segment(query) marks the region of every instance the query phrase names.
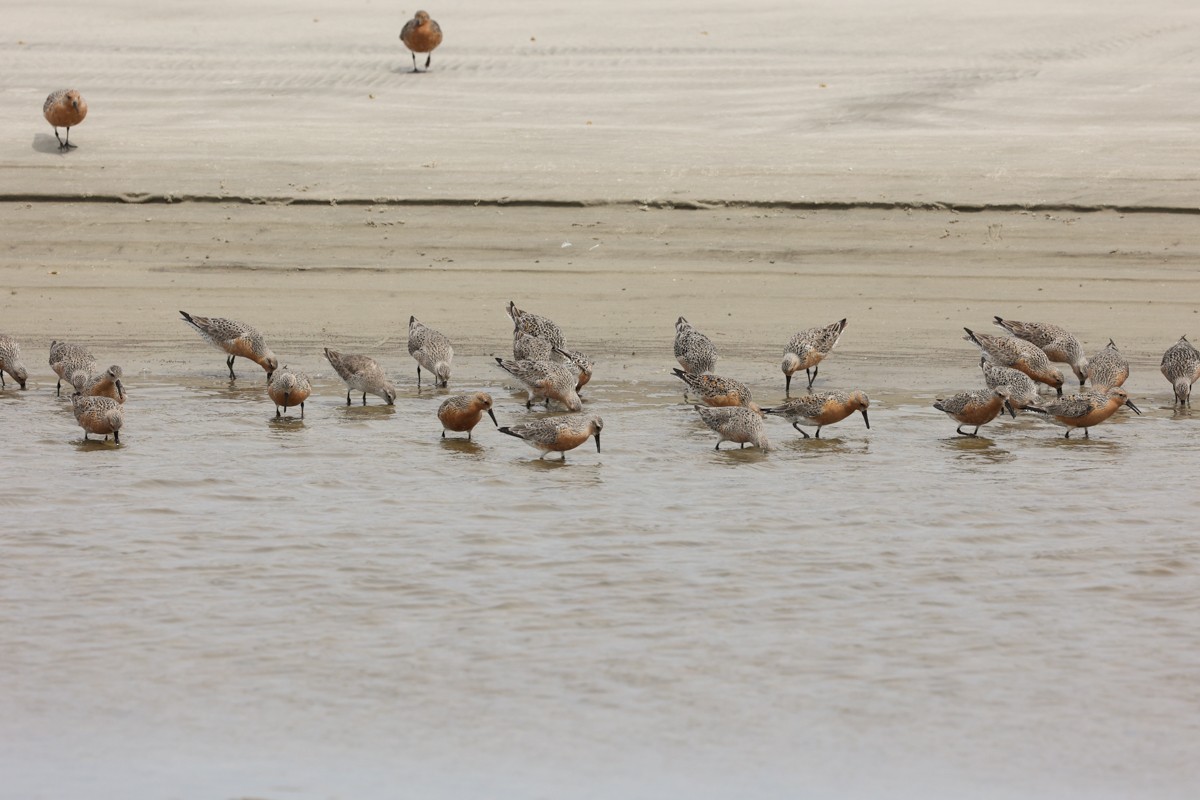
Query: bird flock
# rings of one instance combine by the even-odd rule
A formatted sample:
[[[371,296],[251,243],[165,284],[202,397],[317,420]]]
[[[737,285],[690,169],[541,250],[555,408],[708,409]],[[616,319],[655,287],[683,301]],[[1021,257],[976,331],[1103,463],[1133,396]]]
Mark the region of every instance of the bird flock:
[[[964,339],[979,347],[983,386],[938,399],[932,406],[957,422],[956,433],[972,437],[1001,414],[1034,413],[1066,429],[1065,438],[1081,428],[1084,436],[1123,407],[1141,413],[1122,386],[1129,375],[1129,365],[1112,340],[1089,360],[1077,338],[1056,325],[994,318],[1007,335],[991,335],[965,328]],[[714,373],[718,359],[717,346],[682,316],[675,324],[674,354],[681,368],[673,370],[703,424],[719,435],[714,449],[727,442],[770,449],[763,421],[770,416],[782,418],[804,437],[820,438],[821,429],[860,412],[868,430],[870,399],[861,389],[812,392],[820,364],[832,353],[847,326],[847,319],[797,332],[787,343],[782,364],[786,400],[772,407],[759,407],[744,383]],[[550,415],[520,424],[501,427],[494,414],[492,396],[485,391],[448,397],[436,410],[443,432],[466,433],[468,439],[486,412],[500,432],[521,439],[545,455],[575,449],[594,436],[598,452],[603,421],[597,414],[584,414],[580,392],[592,377],[594,364],[584,353],[568,348],[561,328],[549,318],[526,311],[510,300],[505,310],[512,323],[513,359],[495,358],[497,366],[527,390],[526,410],[540,404],[547,412],[559,407],[570,413]],[[120,365],[105,367],[82,345],[53,341],[48,362],[58,378],[55,395],[61,395],[63,381],[73,388],[72,409],[86,441],[91,433],[120,442],[127,396]],[[252,361],[266,372],[268,393],[279,419],[291,408],[299,408],[301,420],[313,388],[309,376],[281,365],[261,332],[244,322],[180,311],[182,321],[223,354],[231,382],[237,378],[234,368],[237,357]],[[391,406],[398,397],[396,386],[373,357],[324,349],[324,357],[347,386],[346,405],[359,395],[364,406],[370,393]],[[411,316],[409,321],[408,352],[417,363],[417,386],[428,373],[435,387],[449,388],[454,352],[448,337]],[[1200,378],[1200,353],[1184,336],[1164,352],[1160,370],[1173,389],[1176,406],[1190,407],[1191,386]],[[28,376],[16,338],[0,334],[0,389],[7,388],[5,373],[25,389]],[[1081,385],[1078,393],[1063,396],[1064,375],[1050,364],[1068,364]],[[791,377],[804,368],[808,381],[805,395],[791,397]],[[1041,395],[1038,383],[1054,388],[1055,395]]]

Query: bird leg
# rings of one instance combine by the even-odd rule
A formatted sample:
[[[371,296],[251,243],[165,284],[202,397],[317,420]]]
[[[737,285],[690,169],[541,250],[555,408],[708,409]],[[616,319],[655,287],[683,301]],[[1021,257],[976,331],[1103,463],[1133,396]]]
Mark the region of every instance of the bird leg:
[[[347,406],[351,405],[351,394],[349,389],[348,388],[347,395],[347,399],[346,404]]]
[[[236,356],[230,355],[227,360],[227,367],[228,367],[231,380],[235,380],[236,376],[233,369],[233,364]]]
[[[793,423],[793,427],[806,439],[811,438],[803,429],[799,427],[798,423]]]

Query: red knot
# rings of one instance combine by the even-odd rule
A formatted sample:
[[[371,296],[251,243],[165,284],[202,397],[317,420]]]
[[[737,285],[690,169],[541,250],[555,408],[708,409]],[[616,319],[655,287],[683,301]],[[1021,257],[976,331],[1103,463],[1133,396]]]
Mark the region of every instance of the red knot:
[[[302,420],[304,416],[304,404],[311,394],[311,382],[307,375],[291,371],[287,366],[283,366],[275,373],[268,386],[268,394],[276,407],[276,419],[281,417],[280,406],[285,413],[289,407],[299,406]]]
[[[266,344],[263,335],[249,324],[224,318],[195,316],[181,310],[182,320],[191,325],[206,341],[216,348],[230,354],[226,362],[231,380],[237,379],[232,366],[236,357],[242,357],[257,363],[266,371],[268,384],[278,365],[278,360]]]
[[[1190,407],[1190,389],[1200,376],[1200,353],[1183,335],[1182,337],[1163,354],[1160,368],[1163,375],[1173,386],[1176,405]]]
[[[505,360],[497,357],[496,361],[499,366],[519,380],[527,387],[529,394],[526,407],[531,408],[534,402],[544,400],[548,410],[550,400],[556,400],[572,411],[577,412],[582,409],[582,403],[576,390],[577,376],[565,365],[547,361],[517,361]]]
[[[809,435],[799,426],[816,427],[815,437],[819,439],[821,427],[841,421],[855,412],[861,412],[867,429],[870,428],[868,415],[869,399],[864,392],[857,390],[850,392],[836,391],[791,398],[778,406],[763,409],[764,413],[783,417],[807,439]]]
[[[421,72],[417,67],[416,53],[428,53],[425,64],[426,71],[430,65],[432,51],[442,43],[443,36],[440,26],[436,21],[432,20],[426,11],[421,10],[416,12],[415,16],[404,25],[400,34],[400,39],[411,52],[413,60],[413,73]]]
[[[123,376],[123,369],[118,365],[112,365],[106,370],[88,376],[84,371],[76,371],[71,378],[71,382],[77,392],[83,396],[99,396],[108,397],[117,401],[122,404],[126,401],[127,396],[121,380]]]
[[[552,360],[556,348],[547,340],[541,337],[528,334],[517,329],[514,333],[513,350],[514,360]]]
[[[755,406],[738,406],[712,407],[693,405],[706,426],[719,434],[719,438],[714,449],[719,450],[719,445],[726,441],[739,443],[743,449],[746,444],[752,444],[763,450],[769,450],[769,444],[762,423],[762,410]]]
[[[21,389],[25,389],[28,376],[27,370],[21,360],[20,347],[17,341],[11,336],[0,334],[0,388],[5,388],[4,375],[5,371],[17,381]]]
[[[1035,410],[1041,401],[1037,388],[1037,384],[1027,375],[1019,370],[990,363],[986,358],[981,357],[980,365],[987,387],[993,389],[1002,387],[1008,390],[1010,394],[1009,401],[1015,408],[1024,410],[1029,409]]]
[[[453,357],[453,349],[448,338],[438,331],[424,325],[414,316],[410,316],[408,342],[408,352],[417,362],[418,388],[421,382],[421,366],[435,375],[435,387],[447,387],[451,371],[451,364]]]
[[[591,379],[593,372],[594,362],[585,355],[578,351],[568,351],[562,348],[554,348],[553,352],[564,359],[574,367],[579,372],[576,383],[576,392],[579,392]]]
[[[514,340],[521,333],[541,338],[549,342],[552,347],[565,348],[565,341],[561,329],[549,318],[528,312],[517,308],[514,302],[510,301],[505,308],[514,325]]]
[[[375,360],[365,355],[340,353],[324,347],[324,354],[337,373],[347,385],[346,405],[351,405],[351,391],[362,392],[362,404],[366,405],[366,393],[378,395],[389,405],[393,405],[397,395],[396,386],[388,380],[382,369]]]
[[[63,89],[51,93],[46,99],[43,106],[43,113],[45,118],[54,128],[55,136],[59,143],[59,150],[63,151],[77,147],[69,143],[69,134],[70,128],[79,125],[87,115],[87,104],[78,91],[73,89]],[[59,137],[58,130],[59,126],[66,128],[65,139]]]
[[[844,318],[827,326],[808,329],[797,332],[789,341],[785,348],[782,370],[785,376],[785,396],[790,396],[790,385],[793,374],[801,369],[805,369],[808,380],[807,390],[811,390],[818,373],[820,362],[830,354],[839,341],[848,321]]]
[[[968,391],[959,393],[947,398],[939,399],[932,407],[947,414],[961,424],[955,429],[958,434],[971,437],[977,436],[979,428],[995,419],[1005,409],[1015,419],[1015,412],[1010,401],[1010,394],[1007,388],[1002,386],[991,389]],[[961,429],[965,425],[973,425],[975,430],[967,434]]]
[[[710,407],[746,406],[751,403],[751,394],[745,385],[735,380],[710,374],[695,375],[676,368],[672,372],[685,383],[685,401],[689,391]]]
[[[119,444],[119,430],[123,427],[124,407],[117,401],[109,397],[85,396],[75,392],[72,396],[73,412],[78,424],[85,431],[84,440],[88,440],[88,433],[107,436],[111,434]]]
[[[1024,373],[1034,380],[1054,387],[1059,395],[1062,396],[1063,374],[1053,369],[1045,352],[1035,345],[1022,339],[1006,336],[996,336],[975,332],[968,328],[964,328],[967,335],[963,338],[979,346],[986,359],[995,365],[1011,367]]]
[[[93,355],[83,346],[55,340],[51,344],[49,358],[49,364],[59,378],[56,388],[56,396],[61,396],[61,386],[63,379],[73,386],[75,375],[82,372],[85,378],[94,374],[99,368],[98,363]]]
[[[1088,361],[1081,343],[1076,337],[1061,327],[1054,324],[1008,320],[995,316],[994,324],[1021,339],[1029,342],[1041,349],[1052,362],[1068,364],[1080,382],[1081,389],[1088,377]]]
[[[695,329],[684,317],[680,316],[676,323],[676,333],[674,343],[674,355],[684,371],[697,375],[714,371],[718,355],[717,350],[709,338]]]
[[[588,438],[595,436],[597,452],[600,452],[600,434],[603,427],[603,420],[598,416],[592,415],[576,414],[543,418],[512,426],[499,427],[500,432],[522,439],[532,447],[542,451],[541,459],[551,452],[560,452],[564,462],[566,451],[576,448],[586,442]]]
[[[1072,429],[1084,428],[1084,438],[1089,438],[1088,429],[1105,421],[1123,406],[1127,406],[1137,414],[1141,414],[1124,389],[1119,387],[1115,387],[1103,392],[1091,390],[1074,395],[1053,399],[1042,406],[1050,421],[1067,429],[1064,438],[1069,438]]]
[[[1088,362],[1088,378],[1091,383],[1091,388],[1096,391],[1103,392],[1110,388],[1122,386],[1129,376],[1129,363],[1121,354],[1114,342],[1110,339],[1107,346],[1095,354]]]
[[[470,440],[472,430],[480,421],[485,411],[495,424],[499,426],[492,409],[493,400],[489,393],[480,392],[472,395],[459,395],[450,397],[441,403],[437,415],[443,427],[442,438],[445,438],[446,431],[467,432]]]

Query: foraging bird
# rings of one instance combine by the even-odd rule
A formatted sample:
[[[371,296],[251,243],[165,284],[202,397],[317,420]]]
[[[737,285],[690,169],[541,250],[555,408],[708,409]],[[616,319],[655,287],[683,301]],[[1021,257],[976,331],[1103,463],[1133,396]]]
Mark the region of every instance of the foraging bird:
[[[1078,379],[1082,388],[1088,376],[1088,361],[1080,341],[1066,330],[1054,324],[1007,320],[995,315],[994,324],[1015,336],[1031,343],[1040,348],[1052,362],[1069,364]]]
[[[426,71],[430,65],[432,51],[441,44],[443,36],[440,26],[436,21],[432,20],[426,11],[416,11],[415,17],[404,24],[399,38],[411,52],[413,60],[413,72],[418,73],[416,53],[428,53],[425,64]]]
[[[1015,411],[1010,401],[1010,392],[1006,387],[1000,386],[992,389],[962,392],[944,399],[939,399],[932,407],[947,414],[961,424],[955,429],[958,434],[970,437],[976,437],[981,426],[994,420],[1004,409],[1015,419]],[[968,434],[961,430],[964,425],[975,425],[974,431]]]
[[[59,150],[63,151],[78,147],[69,143],[69,129],[80,124],[86,116],[88,109],[87,104],[77,90],[71,89],[63,89],[51,93],[44,102],[43,111],[44,117],[54,128],[55,136],[59,143]],[[59,137],[58,130],[59,126],[67,129],[65,139]]]
[[[263,335],[250,325],[230,319],[201,317],[180,311],[183,320],[189,324],[207,341],[213,346],[229,354],[226,362],[231,380],[237,379],[233,368],[234,359],[239,356],[258,363],[266,372],[268,385],[278,365],[278,360],[266,344]]]
[[[515,302],[511,301],[506,305],[506,312],[513,322],[514,328],[514,346],[522,333],[546,340],[554,347],[565,349],[566,345],[562,331],[553,321],[546,317],[522,310],[516,307]]]
[[[1110,339],[1107,346],[1092,357],[1088,363],[1088,376],[1093,390],[1103,392],[1110,388],[1122,386],[1129,375],[1129,363],[1121,354],[1114,342]]]
[[[582,402],[575,388],[579,378],[565,365],[547,361],[512,361],[496,357],[497,364],[524,384],[528,389],[527,409],[536,401],[544,400],[548,410],[550,400],[557,400],[573,412],[582,411]]]
[[[492,409],[493,400],[489,393],[479,392],[473,395],[459,395],[448,398],[440,405],[437,415],[443,426],[442,438],[445,438],[446,431],[467,432],[469,441],[471,438],[471,432],[481,419],[485,411],[498,428],[498,422]]]
[[[77,374],[82,373],[85,378],[90,377],[99,369],[98,363],[93,355],[83,346],[55,340],[51,344],[48,363],[59,378],[56,387],[56,396],[61,396],[61,384],[64,379],[72,385]]]
[[[1166,351],[1162,357],[1160,369],[1163,375],[1173,386],[1176,405],[1190,407],[1190,389],[1200,376],[1200,353],[1185,337],[1181,336],[1179,340]]]
[[[113,435],[115,441],[119,444],[119,431],[123,426],[124,407],[117,401],[109,397],[91,396],[84,396],[77,392],[72,395],[73,412],[78,424],[85,430],[84,440],[88,441],[88,433],[104,435],[106,440],[109,434]]]
[[[1023,372],[1034,380],[1054,387],[1058,395],[1062,396],[1062,387],[1064,380],[1062,373],[1052,368],[1045,351],[1030,342],[1015,337],[995,336],[976,332],[964,327],[966,334],[963,339],[978,345],[988,361],[996,365],[1010,367]]]
[[[706,373],[697,375],[675,368],[672,372],[686,384],[685,400],[689,391],[703,400],[706,405],[715,407],[728,406],[748,406],[752,401],[751,393],[745,385],[735,380]]]
[[[70,380],[76,391],[83,396],[99,396],[108,397],[117,401],[122,404],[126,401],[127,396],[121,380],[123,376],[123,369],[118,365],[112,365],[107,370],[89,375],[82,371],[77,371],[72,375]]]
[[[1114,387],[1103,393],[1091,390],[1078,394],[1051,400],[1042,407],[1050,421],[1067,429],[1064,438],[1069,438],[1072,429],[1084,428],[1085,438],[1089,438],[1088,429],[1105,421],[1123,406],[1127,406],[1137,414],[1141,415],[1140,411],[1129,398],[1124,388]]]
[[[811,390],[819,369],[819,363],[830,354],[839,341],[848,319],[843,319],[827,326],[798,331],[789,341],[785,348],[785,354],[782,364],[782,370],[785,376],[785,396],[790,396],[790,385],[793,373],[801,369],[805,369],[808,380],[807,390]]]
[[[721,443],[727,441],[739,443],[743,449],[746,443],[752,444],[763,450],[769,450],[769,444],[762,423],[762,410],[753,405],[743,406],[710,407],[695,405],[693,406],[706,426],[719,434],[719,439],[714,449],[718,450]]]
[[[578,393],[592,378],[594,363],[590,358],[578,351],[570,351],[560,348],[553,348],[553,353],[562,358],[575,367],[579,372],[575,389]]]
[[[281,418],[281,413],[278,407],[282,406],[284,413],[291,406],[299,406],[301,410],[301,419],[304,419],[304,404],[311,392],[311,382],[307,375],[290,371],[286,365],[278,370],[270,382],[268,388],[268,394],[276,406],[276,418]]]
[[[791,398],[778,406],[763,409],[763,413],[785,417],[806,440],[809,436],[800,426],[816,427],[815,438],[820,438],[821,427],[841,421],[856,411],[861,412],[867,429],[870,429],[868,414],[869,399],[863,391],[844,392],[836,391]]]
[[[695,329],[684,317],[680,316],[675,324],[676,332],[674,343],[674,355],[685,372],[697,375],[713,372],[718,356],[717,350],[709,338]]]
[[[366,406],[366,396],[368,392],[380,396],[389,405],[393,405],[397,395],[396,387],[386,376],[378,363],[367,355],[343,354],[324,347],[324,354],[337,373],[347,383],[347,393],[346,404],[351,405],[351,389],[362,393],[362,404]]]
[[[417,362],[418,387],[420,386],[422,365],[435,375],[435,387],[447,387],[453,358],[453,349],[448,338],[440,332],[426,326],[414,317],[410,316],[408,343],[408,352]]]
[[[5,388],[4,375],[5,371],[17,381],[21,389],[25,389],[28,376],[27,370],[21,360],[20,347],[17,341],[11,336],[0,334],[0,388]]]
[[[603,427],[603,421],[599,416],[593,415],[574,414],[569,415],[543,418],[512,426],[499,427],[500,432],[522,439],[533,448],[543,451],[540,459],[550,452],[560,452],[565,463],[565,452],[581,445],[594,435],[596,442],[597,452],[600,452],[600,434]]]

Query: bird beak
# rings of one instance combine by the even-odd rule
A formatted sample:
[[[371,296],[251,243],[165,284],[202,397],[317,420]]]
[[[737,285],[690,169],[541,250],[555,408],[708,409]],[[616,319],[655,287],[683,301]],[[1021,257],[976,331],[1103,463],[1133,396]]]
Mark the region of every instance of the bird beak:
[[[597,447],[597,451],[599,454],[600,450],[600,434],[598,431],[595,435],[595,438]]]
[[[1140,410],[1135,406],[1131,400],[1127,400],[1124,405],[1128,406],[1132,410],[1137,414],[1141,415]]]
[[[785,396],[790,396],[790,385],[792,378],[792,374],[786,374],[785,377]]]
[[[495,415],[490,407],[487,411],[488,414],[492,419],[497,428],[499,427]]]
[[[119,396],[125,395],[122,383],[119,379],[115,381],[115,385]]]
[[[1010,401],[1005,400],[1004,405],[1006,410],[1010,413],[1010,417],[1015,419],[1015,411]]]
[[[870,428],[867,410],[862,408],[861,412],[867,429],[869,430]]]
[[[273,375],[273,371],[268,371],[266,377],[266,379],[269,385]]]
[[[1063,391],[1061,385],[1056,387],[1057,395],[1057,396],[1061,397],[1063,395]]]

